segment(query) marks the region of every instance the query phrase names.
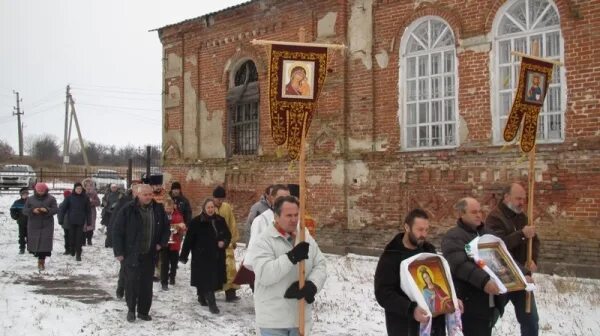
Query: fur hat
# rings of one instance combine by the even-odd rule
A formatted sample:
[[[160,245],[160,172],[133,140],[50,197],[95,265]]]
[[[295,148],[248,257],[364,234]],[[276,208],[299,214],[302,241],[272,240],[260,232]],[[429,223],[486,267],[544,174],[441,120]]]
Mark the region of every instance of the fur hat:
[[[178,182],[176,181],[171,184],[171,190],[177,189],[175,190],[181,190],[181,184]]]
[[[221,186],[218,186],[214,189],[213,193],[213,197],[218,198],[224,198],[226,197],[226,193],[225,189]]]
[[[162,174],[159,174],[155,175],[150,175],[150,177],[148,179],[148,184],[153,185],[162,185],[163,183],[163,176]]]

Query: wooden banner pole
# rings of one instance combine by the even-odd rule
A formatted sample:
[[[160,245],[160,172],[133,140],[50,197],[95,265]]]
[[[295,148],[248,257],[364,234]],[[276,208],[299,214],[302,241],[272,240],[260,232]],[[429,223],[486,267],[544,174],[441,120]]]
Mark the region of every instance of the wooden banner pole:
[[[304,219],[305,215],[306,203],[305,173],[306,169],[306,158],[305,145],[306,137],[308,132],[307,128],[308,114],[306,114],[303,119],[303,125],[301,135],[299,161],[299,201],[300,205],[299,214],[299,242],[305,242],[305,224]],[[299,323],[299,336],[305,336],[305,298],[298,301]],[[305,262],[303,259],[299,264],[298,272],[299,284],[299,289],[302,289],[305,285]],[[299,44],[306,44],[306,29],[302,26],[298,32]]]
[[[528,225],[530,226],[534,226],[533,216],[534,200],[535,174],[535,163],[536,147],[535,145],[529,153],[528,185],[528,209],[527,207]],[[526,267],[531,270],[533,247],[533,239],[528,237],[527,246],[527,263]],[[531,313],[531,292],[527,291],[526,294],[526,313]]]

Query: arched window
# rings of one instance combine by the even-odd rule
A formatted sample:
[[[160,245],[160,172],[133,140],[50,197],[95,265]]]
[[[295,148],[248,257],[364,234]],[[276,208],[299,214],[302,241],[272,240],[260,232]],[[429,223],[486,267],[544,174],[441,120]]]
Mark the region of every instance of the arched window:
[[[452,30],[447,23],[436,17],[424,17],[411,24],[406,30],[401,43],[400,83],[401,111],[400,115],[403,132],[402,148],[407,150],[420,149],[431,149],[457,146],[457,93],[455,40]]]
[[[229,112],[228,123],[228,155],[252,155],[257,154],[259,135],[259,96],[258,75],[256,67],[252,61],[248,60],[241,64],[234,73],[232,80],[232,86],[229,90],[227,96],[227,100]]]
[[[538,44],[540,56],[549,59],[563,61],[563,43],[558,12],[553,2],[549,0],[513,0],[507,2],[499,11],[495,19],[493,30],[495,37],[493,48],[492,93],[492,108],[494,127],[494,142],[500,143],[504,142],[502,134],[514,97],[515,90],[518,84],[520,57],[512,56],[510,51],[517,51],[530,54],[534,44]],[[549,86],[544,106],[539,116],[538,129],[538,142],[559,142],[564,140],[564,112],[566,108],[566,90],[563,67],[555,67],[552,80]]]

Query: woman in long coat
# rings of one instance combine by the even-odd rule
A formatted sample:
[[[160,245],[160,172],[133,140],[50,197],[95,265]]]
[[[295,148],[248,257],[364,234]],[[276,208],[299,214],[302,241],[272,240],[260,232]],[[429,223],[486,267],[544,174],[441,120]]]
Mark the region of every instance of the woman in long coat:
[[[85,178],[82,182],[83,187],[87,196],[88,196],[90,205],[90,210],[88,219],[86,224],[84,227],[84,240],[82,245],[86,245],[86,240],[88,245],[92,245],[92,241],[93,233],[95,229],[97,213],[97,208],[101,203],[96,190],[95,186],[95,182],[89,178]]]
[[[58,218],[60,225],[66,221],[68,222],[69,238],[69,252],[76,257],[76,261],[81,261],[83,239],[83,229],[90,217],[90,201],[81,183],[75,183],[71,194],[61,204],[59,208]]]
[[[27,227],[28,231],[27,247],[28,251],[34,254],[38,259],[38,270],[45,270],[45,259],[51,255],[53,245],[54,223],[54,216],[58,211],[56,199],[48,193],[48,188],[45,183],[39,182],[34,186],[34,195],[28,198],[23,208],[23,212],[28,218],[28,223]]]
[[[208,305],[211,313],[218,314],[219,310],[216,305],[214,292],[222,289],[223,285],[226,281],[226,268],[225,249],[229,244],[231,240],[231,235],[224,218],[216,214],[216,212],[214,200],[209,198],[204,202],[202,213],[191,220],[188,226],[188,231],[185,237],[181,253],[180,259],[183,263],[187,262],[190,250],[192,254],[191,273],[191,285],[197,288],[198,300],[202,306]]]

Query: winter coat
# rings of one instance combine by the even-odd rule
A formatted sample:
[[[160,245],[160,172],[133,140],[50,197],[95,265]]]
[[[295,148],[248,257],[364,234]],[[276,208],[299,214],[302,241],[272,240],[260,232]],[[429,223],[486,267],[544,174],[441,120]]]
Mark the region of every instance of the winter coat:
[[[192,253],[191,270],[191,285],[196,287],[202,292],[206,292],[220,290],[226,282],[226,277],[225,248],[218,248],[218,241],[224,241],[224,246],[228,246],[231,240],[231,235],[223,217],[217,215],[209,216],[202,212],[200,215],[192,219],[188,226],[188,231],[184,239],[181,255],[181,260],[187,260],[190,252]]]
[[[111,215],[112,215],[116,205],[123,195],[121,192],[118,191],[114,192],[110,191],[104,195],[101,202],[102,210],[101,214],[102,218],[101,222],[103,225],[107,225],[109,223]]]
[[[294,265],[286,254],[294,247],[287,238],[283,237],[274,226],[270,227],[260,235],[250,250],[254,257],[255,287],[254,297],[256,317],[256,325],[260,328],[287,328],[298,327],[298,300],[284,298],[285,291],[298,279],[298,271],[299,263]],[[309,248],[308,258],[305,262],[305,270],[306,280],[314,283],[318,293],[323,287],[327,276],[326,261],[316,242],[306,229],[305,235]],[[312,323],[312,304],[305,303],[305,336],[309,333]]]
[[[488,320],[492,320],[494,312],[489,306],[489,294],[485,293],[483,289],[491,277],[471,259],[467,255],[465,249],[465,245],[478,236],[485,234],[494,234],[485,228],[483,224],[475,229],[470,228],[459,219],[456,226],[447,231],[442,240],[442,252],[450,267],[457,297],[463,301],[464,307],[463,317],[468,318],[474,318]],[[494,296],[495,306],[502,314],[503,310],[504,297],[498,296]]]
[[[142,228],[143,222],[139,202],[137,198],[122,207],[117,214],[112,228],[113,250],[115,256],[123,256],[127,266],[136,267],[138,263],[142,241]],[[145,253],[157,254],[155,246],[159,245],[163,248],[167,248],[170,232],[169,222],[163,206],[152,201],[150,205],[152,207],[154,222],[153,235],[151,238],[150,250]]]
[[[405,233],[400,233],[395,236],[393,240],[388,243],[380,257],[376,270],[374,279],[375,295],[377,302],[384,308],[385,312],[387,334],[390,336],[419,336],[419,323],[414,319],[413,314],[417,304],[409,299],[401,288],[400,273],[400,264],[402,261],[420,253],[436,253],[435,247],[426,241],[422,247],[412,250],[405,247],[402,240]],[[444,316],[439,316],[433,319],[431,336],[435,336],[446,335]]]
[[[82,227],[86,224],[90,217],[90,204],[89,199],[85,193],[78,194],[74,192],[64,200],[59,207],[58,216],[58,221],[62,226],[66,218],[68,222],[69,227],[78,227],[78,230],[82,230]]]
[[[253,222],[255,218],[271,208],[269,204],[265,195],[262,195],[259,201],[252,205],[249,212],[246,222],[245,232],[246,242],[248,246],[251,236],[251,227]]]
[[[265,231],[270,227],[273,226],[274,218],[274,213],[272,209],[268,209],[254,219],[252,223],[251,228],[250,239],[248,245],[248,250],[245,256],[243,263],[244,266],[251,270],[253,269],[253,256],[251,252],[251,247],[262,234]]]
[[[178,210],[174,210],[170,217],[170,227],[172,230],[176,230],[176,233],[171,233],[171,237],[172,237],[173,243],[169,242],[168,247],[170,251],[179,252],[181,249],[183,238],[187,229],[186,225],[183,221],[183,216]],[[169,241],[171,241],[170,237]]]
[[[132,193],[130,189],[129,191],[127,191],[123,197],[121,197],[115,205],[113,211],[113,216],[110,217],[109,224],[112,227],[117,217],[118,212],[127,204],[134,200],[133,194]]]
[[[96,207],[100,205],[100,200],[97,193],[95,189],[92,188],[90,191],[86,190],[86,192],[85,192],[89,199],[90,207],[89,217],[87,222],[85,226],[84,227],[84,232],[93,231],[95,230],[97,211]]]
[[[10,214],[12,219],[17,221],[18,226],[27,225],[28,217],[24,214],[23,213],[23,209],[25,205],[26,201],[26,199],[18,198],[12,205],[10,209]]]
[[[28,232],[27,247],[28,251],[33,253],[40,252],[51,252],[53,245],[54,221],[54,216],[58,211],[57,203],[55,198],[46,192],[42,195],[35,194],[29,197],[25,203],[22,213],[28,217],[27,234]],[[32,210],[36,208],[44,208],[49,210],[45,213],[34,214]]]
[[[183,218],[183,222],[187,225],[192,219],[192,212],[190,203],[188,199],[180,192],[179,196],[172,196],[171,192],[169,195],[175,204],[180,213],[182,214]]]
[[[526,265],[527,257],[527,240],[523,234],[522,230],[528,223],[528,219],[525,213],[517,214],[509,208],[501,201],[488,215],[485,222],[486,228],[494,232],[495,235],[502,238],[507,248],[515,260],[523,266]],[[536,234],[533,238],[533,260],[537,263],[539,253],[540,243],[538,236]]]

